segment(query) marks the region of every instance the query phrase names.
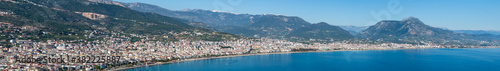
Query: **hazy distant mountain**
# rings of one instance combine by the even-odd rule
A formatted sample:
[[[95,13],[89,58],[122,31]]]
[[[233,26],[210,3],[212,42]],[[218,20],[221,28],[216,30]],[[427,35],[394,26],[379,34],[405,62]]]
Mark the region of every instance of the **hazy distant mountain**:
[[[310,25],[291,32],[292,34],[287,35],[287,37],[301,38],[308,39],[341,39],[345,40],[350,39],[355,37],[348,33],[349,32],[337,26],[333,26],[328,24],[324,22],[320,22],[320,23]]]
[[[356,36],[369,39],[371,40],[382,41],[384,41],[402,43],[425,43],[448,44],[462,44],[471,45],[482,44],[489,45],[494,44],[499,42],[497,40],[487,39],[490,37],[478,36],[470,35],[466,34],[462,34],[456,33],[452,31],[433,27],[426,25],[421,21],[417,18],[413,17],[408,17],[410,18],[406,18],[401,21],[387,21],[389,20],[379,22],[375,25],[370,27]]]
[[[449,30],[453,31],[457,33],[466,34],[473,34],[474,35],[485,34],[500,35],[500,31],[488,30],[452,30],[445,27],[437,27],[435,28],[440,28],[445,30]]]
[[[162,8],[158,6],[148,4],[140,3],[123,3],[123,5],[132,9],[144,12],[153,12],[167,16],[183,19],[199,22],[205,23],[213,27],[217,30],[230,33],[248,36],[257,36],[262,37],[281,38],[286,36],[284,35],[295,34],[290,32],[298,30],[301,28],[312,25],[308,22],[299,17],[279,15],[269,14],[256,15],[248,14],[239,14],[228,12],[224,12],[213,10],[189,9],[184,10],[180,11],[174,11]],[[347,34],[341,33],[334,33],[339,34],[345,35]],[[331,34],[326,32],[321,32],[325,34]],[[344,32],[339,30],[335,32]],[[336,29],[335,27],[331,29]]]
[[[369,27],[359,27],[347,26],[342,28],[348,29],[349,33],[348,34],[342,33],[337,33],[333,34],[328,32],[337,28],[330,29],[322,28],[311,28],[312,24],[305,21],[299,17],[288,16],[269,14],[258,15],[246,14],[239,14],[228,12],[223,12],[214,10],[187,9],[180,11],[175,11],[166,9],[153,5],[141,3],[123,3],[124,6],[142,12],[152,12],[176,18],[189,20],[195,22],[201,22],[210,26],[217,30],[234,34],[249,36],[263,37],[280,38],[291,36],[302,38],[324,38],[324,36],[333,35],[348,35],[355,34],[361,30],[366,28],[366,30],[362,31],[357,37],[380,41],[385,41],[407,43],[427,43],[450,44],[477,44],[475,43],[487,44],[497,42],[489,38],[493,36],[487,36],[463,34],[456,33],[452,31],[428,26],[416,18],[412,17],[407,18],[401,21],[381,21],[376,25]],[[333,32],[344,32],[341,30],[336,30]],[[313,31],[320,29],[322,31]],[[345,38],[350,36],[341,36]],[[483,43],[482,41],[487,41],[487,43]]]
[[[489,34],[496,35],[500,35],[500,31],[495,31],[481,30],[453,30],[454,32],[466,34]]]
[[[352,34],[352,35],[356,35],[363,31],[364,30],[368,28],[368,26],[361,26],[357,27],[359,26],[355,26],[349,25],[351,26],[338,26],[345,30]]]

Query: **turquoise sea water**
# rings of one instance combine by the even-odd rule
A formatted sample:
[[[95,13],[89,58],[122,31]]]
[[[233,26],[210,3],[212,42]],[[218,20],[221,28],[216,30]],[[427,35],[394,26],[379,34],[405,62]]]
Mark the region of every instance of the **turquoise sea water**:
[[[322,52],[302,53],[279,54],[261,55],[234,57],[203,60],[190,61],[168,64],[136,68],[123,70],[124,71],[500,71],[500,48],[479,48],[475,49],[417,49],[395,50],[375,50],[353,51]]]

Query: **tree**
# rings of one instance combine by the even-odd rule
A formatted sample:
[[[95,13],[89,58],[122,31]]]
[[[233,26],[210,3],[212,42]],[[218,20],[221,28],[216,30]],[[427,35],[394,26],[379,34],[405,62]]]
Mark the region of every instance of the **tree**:
[[[96,70],[101,70],[101,66],[97,65],[95,67]]]

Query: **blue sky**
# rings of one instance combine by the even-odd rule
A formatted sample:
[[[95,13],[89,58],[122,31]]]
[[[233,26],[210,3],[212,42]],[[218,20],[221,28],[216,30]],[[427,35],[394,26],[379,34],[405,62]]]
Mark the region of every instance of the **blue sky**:
[[[222,10],[237,13],[260,14],[274,13],[272,14],[280,14],[290,16],[298,16],[311,23],[326,22],[333,25],[343,25],[366,26],[370,26],[375,24],[381,20],[400,20],[407,17],[412,16],[416,17],[423,21],[425,24],[436,27],[444,27],[455,30],[465,29],[486,30],[500,30],[500,0],[139,0],[115,0],[113,1],[126,2],[139,2],[157,5],[167,9],[175,10],[192,9]]]

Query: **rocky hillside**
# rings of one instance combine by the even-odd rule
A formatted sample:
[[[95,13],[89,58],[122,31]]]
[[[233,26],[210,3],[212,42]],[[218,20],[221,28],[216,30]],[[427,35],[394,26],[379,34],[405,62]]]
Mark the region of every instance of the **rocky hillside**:
[[[355,37],[351,35],[347,31],[337,26],[333,26],[328,24],[324,22],[320,22],[320,23],[310,25],[291,32],[292,34],[287,35],[287,37],[298,38],[302,38],[307,40],[312,39],[318,39],[331,40],[335,40],[339,39],[341,40],[345,40],[350,39]]]
[[[73,39],[82,37],[90,31],[96,31],[105,32],[109,35],[114,34],[126,34],[126,36],[135,36],[137,37],[142,36],[169,37],[164,39],[172,40],[183,39],[224,39],[224,37],[233,37],[232,35],[219,33],[213,33],[212,31],[201,28],[196,28],[173,18],[153,13],[145,13],[133,10],[129,8],[120,5],[119,3],[106,1],[88,0],[14,0],[10,1],[0,1],[0,11],[7,11],[12,12],[12,14],[0,16],[0,22],[12,23],[16,26],[31,26],[39,28],[39,32],[51,33],[45,36],[61,36],[68,37],[68,39]],[[207,33],[203,36],[185,36],[194,33]],[[189,32],[184,35],[173,35],[174,33]],[[58,38],[56,37],[46,37],[49,38]]]

